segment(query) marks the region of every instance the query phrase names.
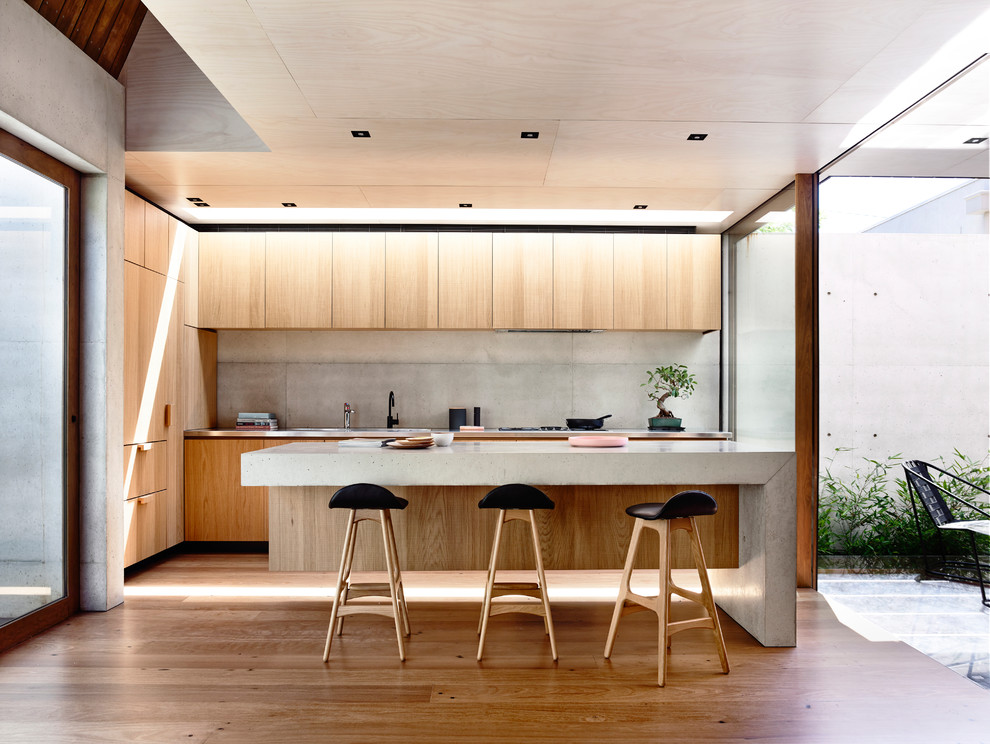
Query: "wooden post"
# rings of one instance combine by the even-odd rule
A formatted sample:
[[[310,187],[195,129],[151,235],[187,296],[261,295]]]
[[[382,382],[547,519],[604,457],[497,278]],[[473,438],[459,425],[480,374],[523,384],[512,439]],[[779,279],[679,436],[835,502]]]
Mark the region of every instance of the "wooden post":
[[[795,342],[796,350],[795,421],[795,446],[797,465],[797,586],[802,587],[815,587],[817,582],[817,530],[819,434],[818,397],[819,388],[818,313],[819,246],[818,241],[818,176],[814,173],[795,175]]]

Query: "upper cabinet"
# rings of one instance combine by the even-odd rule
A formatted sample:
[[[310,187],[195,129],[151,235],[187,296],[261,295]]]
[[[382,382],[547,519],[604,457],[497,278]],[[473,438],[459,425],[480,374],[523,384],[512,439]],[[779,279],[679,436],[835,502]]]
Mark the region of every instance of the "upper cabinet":
[[[614,239],[614,330],[667,329],[667,234],[615,234]]]
[[[300,328],[323,329],[332,327],[333,233],[304,232],[266,233],[265,266],[265,328]]]
[[[265,329],[265,233],[205,232],[199,235],[199,326],[209,328]]]
[[[347,329],[372,329],[385,327],[385,234],[368,232],[333,233],[332,327]]]
[[[439,236],[439,284],[438,289],[439,327],[446,329],[492,329],[492,234],[479,232],[441,232]]]
[[[198,257],[199,273],[186,280],[192,293],[198,285],[199,304],[186,309],[187,325],[217,329],[585,329],[710,331],[720,328],[721,280],[720,237],[716,235],[672,234],[428,232],[288,232],[200,233],[198,242],[175,236],[180,224],[167,229],[173,252],[182,249]],[[145,236],[150,218],[146,211],[138,215]],[[141,244],[147,261],[151,245],[143,238]]]
[[[667,269],[668,273],[667,314],[667,329],[709,331],[721,328],[721,239],[719,235],[699,235],[669,234],[667,238]]]
[[[144,267],[145,248],[144,244],[145,232],[145,213],[146,201],[130,191],[124,191],[124,198],[125,213],[124,218],[125,233],[124,246],[124,257],[125,261]]]
[[[553,251],[553,329],[611,329],[613,325],[613,235],[594,233],[554,234]]]
[[[385,327],[391,329],[436,329],[438,325],[438,234],[431,232],[385,233]]]
[[[544,329],[553,327],[553,233],[497,233],[493,237],[492,258],[493,327],[503,329]]]

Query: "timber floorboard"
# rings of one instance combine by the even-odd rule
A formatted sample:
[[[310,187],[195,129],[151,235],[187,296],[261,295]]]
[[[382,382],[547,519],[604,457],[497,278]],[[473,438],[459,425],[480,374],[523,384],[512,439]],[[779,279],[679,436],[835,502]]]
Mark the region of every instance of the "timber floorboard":
[[[623,618],[611,660],[601,657],[620,571],[548,573],[560,661],[553,663],[540,617],[502,614],[491,621],[484,662],[474,661],[484,572],[404,574],[412,628],[405,663],[399,662],[391,619],[372,616],[348,617],[326,665],[321,662],[333,575],[268,572],[265,555],[178,555],[127,576],[124,604],[106,613],[82,613],[0,656],[0,740],[5,743],[118,742],[266,743],[281,742],[817,742],[990,742],[990,693],[900,642],[871,643],[839,623],[822,597],[812,590],[798,590],[798,648],[764,648],[723,613],[721,617],[732,673],[721,674],[710,631],[690,631],[674,636],[666,688],[657,688],[656,621],[649,612]],[[671,610],[675,618],[694,611],[690,604],[676,599]]]

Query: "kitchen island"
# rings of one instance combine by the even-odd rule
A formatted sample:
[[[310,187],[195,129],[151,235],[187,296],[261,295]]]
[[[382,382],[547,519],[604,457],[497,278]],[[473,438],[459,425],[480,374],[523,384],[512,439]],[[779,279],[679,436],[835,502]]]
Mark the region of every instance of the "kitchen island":
[[[661,501],[683,488],[698,487],[710,492],[720,504],[719,515],[699,521],[716,527],[704,540],[708,554],[717,554],[719,545],[730,544],[733,551],[709,562],[712,585],[719,606],[765,646],[789,646],[795,644],[795,460],[793,452],[768,450],[726,441],[633,441],[619,448],[574,448],[565,441],[456,441],[451,447],[410,450],[342,446],[331,442],[302,442],[272,447],[241,455],[242,485],[269,487],[269,554],[271,570],[335,570],[343,535],[342,516],[326,508],[331,494],[339,485],[373,481],[410,500],[410,507],[395,519],[403,569],[479,570],[485,567],[494,525],[490,515],[476,508],[478,499],[494,485],[521,481],[545,488],[558,507],[546,514],[545,549],[549,569],[620,569],[633,520],[623,513],[625,506],[644,501]],[[529,565],[522,540],[505,552],[509,568]],[[738,509],[728,524],[715,521]]]

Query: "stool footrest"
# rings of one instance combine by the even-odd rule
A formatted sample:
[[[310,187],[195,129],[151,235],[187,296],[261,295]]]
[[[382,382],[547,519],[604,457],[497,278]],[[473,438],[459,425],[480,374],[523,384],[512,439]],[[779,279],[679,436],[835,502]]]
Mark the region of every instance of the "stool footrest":
[[[710,617],[700,617],[691,619],[672,622],[668,622],[667,626],[669,635],[686,630],[695,629],[714,629],[714,625]]]
[[[503,604],[492,604],[490,607],[489,615],[510,614],[516,613],[529,614],[546,617],[546,613],[541,603],[539,604],[509,603]]]
[[[347,604],[338,608],[337,615],[338,618],[351,615],[364,614],[369,614],[380,615],[391,618],[394,618],[393,608],[391,604],[369,604],[353,605]]]

